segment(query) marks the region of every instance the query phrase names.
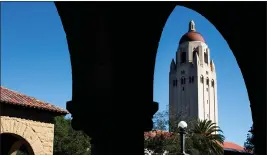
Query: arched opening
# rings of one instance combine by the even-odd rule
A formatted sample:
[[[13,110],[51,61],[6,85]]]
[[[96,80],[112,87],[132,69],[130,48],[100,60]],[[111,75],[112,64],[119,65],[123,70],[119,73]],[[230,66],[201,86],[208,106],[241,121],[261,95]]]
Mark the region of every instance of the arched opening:
[[[20,136],[14,134],[8,133],[3,133],[1,134],[0,135],[1,147],[1,154],[6,155],[34,155],[34,154],[33,150],[31,146],[25,139]]]
[[[218,115],[213,117],[218,118],[219,125],[222,129],[226,138],[225,141],[231,141],[243,146],[246,139],[246,136],[252,124],[252,121],[249,98],[241,71],[233,54],[226,41],[217,29],[204,17],[192,10],[181,6],[177,6],[170,15],[163,30],[158,49],[156,60],[154,78],[154,100],[159,102],[159,112],[163,111],[167,105],[167,107],[180,107],[176,105],[170,105],[169,102],[174,102],[178,100],[173,95],[178,92],[175,90],[180,88],[168,88],[169,80],[173,80],[169,76],[169,68],[172,58],[175,58],[176,70],[177,74],[173,73],[174,77],[182,80],[178,65],[180,65],[182,60],[181,54],[181,49],[191,52],[186,54],[186,62],[193,63],[195,59],[197,55],[200,67],[204,66],[211,69],[203,71],[200,75],[191,75],[194,69],[192,66],[185,68],[191,68],[185,70],[187,77],[195,77],[195,83],[200,83],[203,91],[211,97],[215,94],[217,94],[213,100],[208,100],[202,98],[206,110],[218,109]],[[193,46],[179,45],[179,41],[188,30],[188,23],[190,20],[194,20],[195,24],[194,30],[201,33],[208,48],[204,47]],[[191,87],[187,87],[186,91],[192,94],[194,85],[186,84]],[[218,107],[210,107],[214,99],[217,100]],[[204,113],[203,116],[213,116],[213,113]],[[192,100],[188,99],[192,108]],[[193,42],[198,40],[190,40]]]
[[[214,5],[214,7],[213,8],[221,9],[223,13],[225,10],[223,9],[227,8],[228,9],[228,7],[227,6],[229,5],[229,9],[230,8],[234,9],[231,11],[225,11],[228,13],[226,13],[230,19],[235,19],[236,16],[237,18],[236,19],[238,18],[239,19],[237,15],[240,15],[244,20],[245,15],[241,15],[240,12],[236,14],[233,18],[231,15],[231,14],[236,11],[234,11],[236,7],[234,5],[225,4],[226,5],[227,5],[226,7],[222,7],[219,5]],[[208,9],[209,10],[215,11],[212,9],[209,9],[210,6],[206,6],[206,8],[204,3],[199,3],[194,6],[196,6],[200,9],[199,10],[203,9],[203,13],[205,11],[206,13]],[[234,35],[229,35],[230,37],[228,37],[229,41],[231,39],[231,43],[232,42],[237,42],[238,44],[238,41],[232,41],[236,38],[234,37],[232,39],[231,38],[231,36],[237,36],[236,35],[237,34],[239,33],[237,32],[241,32],[239,31],[236,32],[238,33],[234,33],[235,35]],[[215,20],[216,16],[220,16],[220,14],[216,13],[212,14],[214,15],[210,15],[208,16],[210,17],[214,16],[213,17]],[[241,47],[243,48],[243,51],[248,51],[245,46]],[[254,99],[254,101],[252,98],[253,101],[257,103],[257,98],[256,100],[254,96],[258,96],[256,95],[253,95]],[[229,28],[229,29],[234,31],[237,27],[233,28],[226,27],[228,28],[225,29]],[[186,2],[187,5],[193,6],[192,3],[188,3]],[[251,86],[252,85],[254,84],[252,84],[247,86],[250,86],[249,88],[252,88],[250,90],[253,89],[253,86]],[[243,6],[243,10],[247,10],[247,8],[246,8],[248,5],[244,7]],[[223,29],[225,30],[224,33],[225,31],[224,35],[227,35],[226,31],[228,30]],[[253,51],[253,47],[250,47],[251,50],[249,51]],[[243,61],[242,67],[244,67],[244,66],[245,65]],[[241,22],[243,20],[238,20],[237,21]],[[246,77],[247,80],[248,75],[244,76]],[[254,117],[255,119],[253,120],[256,120],[255,114]],[[221,24],[221,27],[223,27],[223,24]],[[262,29],[264,29],[264,26],[262,26]],[[153,44],[156,46],[157,43]],[[234,48],[237,50],[238,50],[238,48]],[[238,56],[243,56],[241,54]],[[234,25],[232,24],[227,24],[230,25]],[[217,17],[217,19],[221,19],[219,18]],[[233,23],[237,23],[239,22],[235,22]],[[231,47],[233,47],[232,44]],[[259,64],[261,63],[256,63]],[[264,104],[259,104],[262,105]],[[256,106],[251,106],[254,107]],[[77,12],[79,12],[78,10]],[[235,21],[237,20],[235,20],[233,20]],[[245,36],[244,34],[243,36]],[[240,51],[239,53],[241,53]],[[243,69],[245,68],[241,68]],[[257,89],[256,87],[255,89]],[[257,95],[259,96],[261,95]],[[262,113],[263,115],[263,112]]]
[[[196,48],[195,48],[193,52],[193,60],[194,60],[196,55],[199,56],[199,52],[197,51],[200,49]]]

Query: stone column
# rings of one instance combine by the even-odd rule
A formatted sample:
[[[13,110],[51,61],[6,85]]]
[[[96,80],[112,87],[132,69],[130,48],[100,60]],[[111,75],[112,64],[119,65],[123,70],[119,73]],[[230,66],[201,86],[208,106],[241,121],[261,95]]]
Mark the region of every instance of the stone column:
[[[167,18],[175,6],[169,4],[166,10],[162,10],[162,4],[152,5],[144,3],[122,3],[118,6],[117,3],[88,2],[84,3],[67,3],[55,2],[58,11],[62,21],[66,34],[71,58],[73,85],[72,101],[67,103],[67,109],[71,113],[73,118],[72,123],[73,128],[77,130],[83,130],[92,138],[93,154],[95,155],[144,154],[143,143],[144,139],[143,135],[145,131],[151,130],[153,125],[152,118],[158,107],[157,103],[153,101],[153,80],[156,51],[163,27]],[[153,9],[148,12],[148,7]]]

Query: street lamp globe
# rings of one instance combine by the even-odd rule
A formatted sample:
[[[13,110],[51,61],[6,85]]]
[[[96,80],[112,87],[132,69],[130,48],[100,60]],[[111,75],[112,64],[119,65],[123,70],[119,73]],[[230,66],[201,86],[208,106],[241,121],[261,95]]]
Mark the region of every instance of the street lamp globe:
[[[187,128],[187,123],[184,121],[180,121],[178,124],[178,128],[182,128],[183,129]]]
[[[180,146],[181,150],[180,155],[187,155],[189,154],[185,153],[185,137],[186,133],[187,123],[184,121],[180,121],[178,124],[179,131],[178,131],[180,134],[180,142],[181,148]]]

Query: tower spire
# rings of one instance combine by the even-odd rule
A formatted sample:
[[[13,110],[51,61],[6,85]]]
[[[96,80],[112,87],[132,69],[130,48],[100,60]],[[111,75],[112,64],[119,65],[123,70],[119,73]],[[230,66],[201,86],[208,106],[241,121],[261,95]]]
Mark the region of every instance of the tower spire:
[[[195,24],[193,20],[191,20],[189,24],[189,31],[188,29],[189,33],[191,31],[196,31],[195,26]]]

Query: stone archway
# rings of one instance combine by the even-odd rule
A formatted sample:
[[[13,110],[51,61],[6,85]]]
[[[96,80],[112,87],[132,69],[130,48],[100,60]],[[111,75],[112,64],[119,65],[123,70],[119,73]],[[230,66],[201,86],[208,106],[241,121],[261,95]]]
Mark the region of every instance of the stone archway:
[[[0,139],[5,143],[2,143],[2,148],[4,149],[1,149],[1,154],[16,155],[20,152],[21,153],[29,155],[34,155],[34,153],[30,144],[22,137],[21,136],[9,133],[3,133],[1,134],[0,135]]]
[[[98,4],[94,2],[90,3],[65,3],[55,2],[58,11],[61,18],[64,29],[66,33],[71,59],[73,82],[73,100],[67,103],[67,108],[73,116],[72,124],[75,129],[84,130],[92,139],[96,150],[108,150],[100,139],[104,139],[109,147],[111,143],[105,139],[112,139],[112,149],[121,151],[121,142],[124,137],[117,136],[115,141],[110,134],[105,135],[97,133],[102,131],[102,129],[114,131],[124,129],[134,131],[130,139],[126,144],[132,143],[132,152],[144,151],[142,145],[137,147],[135,142],[142,142],[143,131],[149,130],[153,127],[152,120],[153,110],[157,111],[157,105],[153,104],[153,82],[156,51],[161,33],[168,17],[176,4],[192,9],[205,17],[215,26],[225,39],[232,50],[236,58],[245,81],[251,103],[251,108],[254,127],[255,149],[257,154],[265,154],[265,142],[262,141],[266,136],[265,126],[261,127],[265,114],[265,89],[264,84],[260,85],[255,85],[255,81],[265,81],[265,77],[264,72],[257,72],[257,70],[249,70],[246,68],[262,68],[259,70],[265,70],[263,62],[260,58],[264,59],[266,55],[251,54],[251,51],[262,51],[265,47],[265,36],[248,30],[254,29],[261,30],[263,35],[265,30],[265,24],[253,24],[259,22],[258,18],[253,18],[256,16],[264,17],[257,11],[246,11],[254,7],[265,9],[265,5],[255,4],[240,5],[236,3],[209,3],[209,6],[205,3],[176,2],[172,3],[158,3],[154,5],[147,3],[140,4],[136,3],[128,4],[119,8],[117,4],[105,3]],[[109,75],[104,77],[110,80],[105,84],[102,79],[103,75],[93,73],[103,73],[100,63],[93,65],[87,62],[101,62],[104,54],[97,54],[106,52],[107,57],[113,57],[106,64]],[[98,122],[106,121],[109,118],[115,118],[114,114],[126,117],[128,121],[112,121],[113,125],[100,126]],[[249,44],[258,46],[246,46],[242,45],[241,38],[248,38],[248,34],[252,36]],[[111,91],[110,96],[103,96],[108,93],[96,92],[97,85]],[[121,64],[127,64],[127,70],[119,71]],[[131,55],[124,59],[120,59],[120,55],[125,57],[126,50]],[[138,109],[140,117],[132,117]],[[138,122],[142,123],[133,127],[131,122]],[[103,112],[103,105],[108,109],[115,109]],[[100,101],[94,96],[100,96],[99,98],[108,100]],[[132,107],[130,108],[125,108],[125,102]],[[110,27],[108,29],[98,30],[104,27]],[[251,63],[246,63],[251,60],[258,60]],[[116,85],[117,92],[112,86],[112,85]],[[87,103],[97,103],[102,106]],[[101,32],[101,37],[94,37],[99,36],[98,32]],[[245,21],[250,21],[245,24],[241,24]],[[96,122],[95,115],[99,117]],[[99,111],[104,115],[99,116]],[[100,46],[88,46],[91,45],[102,45]],[[122,18],[127,15],[129,18]],[[116,69],[118,72],[111,72]],[[124,87],[126,82],[128,87]],[[93,141],[95,139],[101,142]],[[235,10],[239,7],[239,11]],[[137,94],[134,90],[138,90]],[[254,90],[256,93],[252,94]],[[93,57],[98,55],[102,56]]]
[[[0,134],[11,134],[16,135],[28,142],[31,147],[33,151],[32,151],[34,155],[53,155],[54,128],[54,118],[57,116],[61,116],[67,114],[68,112],[62,109],[42,101],[40,101],[32,97],[27,96],[1,86],[1,98],[0,105],[1,103],[0,113],[1,111],[0,120]],[[10,147],[16,142],[14,141],[8,146]],[[7,141],[9,140],[7,137]]]
[[[9,151],[9,154],[12,155],[16,155],[18,150],[20,150],[21,147],[26,146],[27,152],[28,154],[33,155],[34,155],[33,151],[29,144],[27,146],[27,141],[22,139],[17,141],[11,146],[11,147]]]
[[[14,135],[18,137],[22,137],[20,141],[16,141],[11,147],[9,153],[12,153],[18,149],[24,144],[27,142],[30,145],[31,149],[26,149],[28,150],[30,155],[44,155],[45,153],[44,147],[42,141],[41,141],[39,136],[36,132],[36,130],[32,127],[34,123],[40,123],[38,122],[32,121],[18,118],[3,116],[1,116],[1,130],[0,134],[9,134]],[[32,148],[32,153],[31,151]]]

